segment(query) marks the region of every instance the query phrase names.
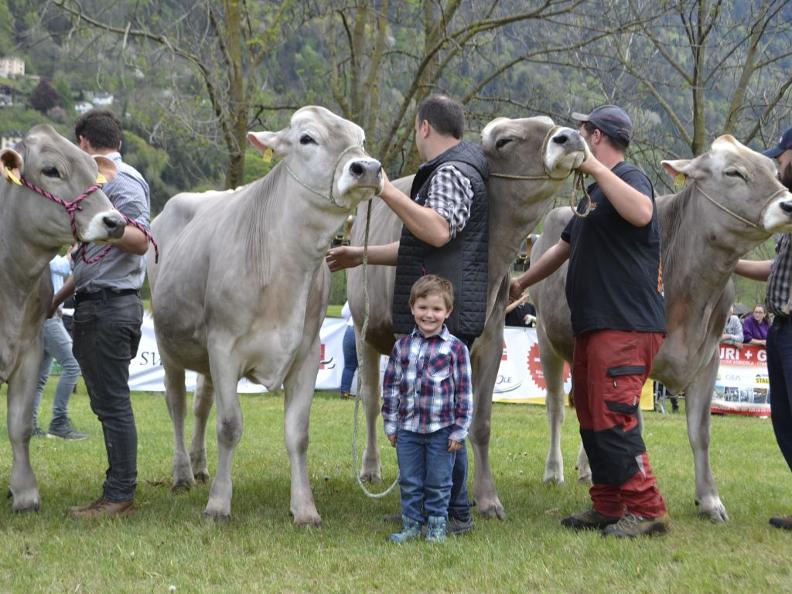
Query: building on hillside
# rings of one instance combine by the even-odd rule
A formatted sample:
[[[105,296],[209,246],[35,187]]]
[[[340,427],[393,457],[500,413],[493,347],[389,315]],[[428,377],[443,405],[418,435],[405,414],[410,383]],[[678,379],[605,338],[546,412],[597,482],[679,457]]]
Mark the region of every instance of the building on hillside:
[[[10,56],[8,57],[0,57],[0,77],[13,78],[20,77],[25,75],[25,61],[19,58]]]
[[[7,149],[5,148],[13,149],[16,144],[22,141],[23,135],[22,131],[16,130],[7,130],[0,133],[0,150]]]
[[[114,98],[113,94],[101,91],[84,91],[83,94],[84,98],[95,106],[100,107],[107,107],[113,105]]]
[[[87,101],[79,101],[74,105],[74,109],[78,114],[83,114],[89,111],[95,107],[91,102]]]

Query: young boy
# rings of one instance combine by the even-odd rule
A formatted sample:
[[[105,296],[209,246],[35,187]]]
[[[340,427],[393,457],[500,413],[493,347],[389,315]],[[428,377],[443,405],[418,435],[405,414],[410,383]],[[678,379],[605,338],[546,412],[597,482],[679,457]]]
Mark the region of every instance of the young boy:
[[[415,330],[397,340],[390,357],[383,381],[384,402],[382,412],[386,434],[392,446],[396,447],[399,466],[403,530],[390,535],[390,540],[399,543],[419,537],[423,524],[428,523],[426,540],[440,542],[445,540],[455,452],[461,448],[471,422],[472,410],[472,392],[470,359],[468,350],[464,343],[449,333],[445,323],[453,308],[453,287],[449,281],[436,275],[425,275],[413,284],[409,300],[410,308],[416,324]]]

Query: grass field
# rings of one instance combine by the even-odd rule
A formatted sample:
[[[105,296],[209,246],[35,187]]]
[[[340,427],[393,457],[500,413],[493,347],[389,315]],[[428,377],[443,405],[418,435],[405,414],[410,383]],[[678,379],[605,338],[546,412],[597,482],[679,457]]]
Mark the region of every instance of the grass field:
[[[316,502],[323,519],[322,529],[296,529],[288,515],[289,473],[282,433],[282,397],[243,395],[245,432],[235,457],[233,519],[225,526],[201,518],[209,487],[201,485],[188,494],[174,495],[169,491],[172,431],[162,396],[140,392],[132,397],[139,431],[138,515],[127,519],[81,523],[65,517],[66,508],[99,496],[105,463],[99,424],[91,413],[82,384],[70,407],[77,427],[91,434],[82,443],[40,438],[31,442],[32,458],[42,497],[42,510],[36,514],[12,514],[9,501],[0,508],[0,592],[167,592],[172,584],[178,592],[766,592],[792,591],[792,534],[768,526],[768,515],[792,511],[792,476],[777,449],[768,419],[714,417],[712,457],[721,495],[732,518],[727,525],[715,525],[696,517],[692,461],[683,416],[646,415],[646,441],[673,519],[673,532],[665,537],[628,542],[605,539],[594,533],[574,534],[559,527],[559,518],[588,506],[587,488],[573,481],[577,446],[576,423],[571,413],[564,428],[564,449],[568,484],[559,488],[541,483],[547,432],[543,408],[512,405],[494,406],[492,459],[500,496],[509,514],[507,521],[477,519],[475,532],[438,546],[420,542],[397,546],[385,542],[390,529],[380,517],[399,509],[395,493],[380,501],[365,498],[354,483],[350,449],[354,403],[337,400],[332,393],[317,393],[312,412],[309,469]],[[7,485],[10,468],[10,452],[3,418],[0,440],[0,476]],[[395,476],[395,451],[382,447],[387,480]],[[42,407],[43,423],[48,423],[52,401],[52,381]],[[208,440],[211,473],[217,464],[213,433]]]

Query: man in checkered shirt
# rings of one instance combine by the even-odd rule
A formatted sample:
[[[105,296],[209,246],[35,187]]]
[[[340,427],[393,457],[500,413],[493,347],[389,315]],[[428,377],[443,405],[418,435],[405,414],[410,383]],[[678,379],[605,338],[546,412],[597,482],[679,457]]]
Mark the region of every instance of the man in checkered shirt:
[[[403,223],[401,239],[388,245],[369,246],[368,264],[396,265],[393,304],[393,329],[398,335],[412,332],[414,321],[408,306],[411,287],[416,280],[425,274],[436,274],[449,280],[454,288],[455,306],[447,322],[448,330],[470,347],[484,329],[488,276],[488,201],[486,184],[489,174],[486,158],[481,148],[462,139],[465,126],[464,110],[460,104],[446,96],[432,95],[419,105],[415,122],[415,143],[421,158],[425,160],[415,175],[409,196],[394,186],[386,177],[380,196]],[[448,528],[449,534],[460,534],[473,529],[466,484],[467,472],[467,454],[464,446],[457,454],[454,469]],[[361,265],[363,248],[358,245],[330,249],[327,260],[332,271]]]
[[[777,442],[788,465],[792,469],[792,286],[792,251],[790,247],[790,233],[780,235],[776,245],[776,259],[760,261],[740,260],[735,270],[737,274],[756,280],[767,281],[766,302],[769,311],[774,314],[774,321],[768,333],[766,344],[771,406],[771,418]],[[792,192],[792,127],[783,134],[778,144],[763,154],[778,161],[779,179]],[[770,518],[770,525],[792,531],[792,515]]]

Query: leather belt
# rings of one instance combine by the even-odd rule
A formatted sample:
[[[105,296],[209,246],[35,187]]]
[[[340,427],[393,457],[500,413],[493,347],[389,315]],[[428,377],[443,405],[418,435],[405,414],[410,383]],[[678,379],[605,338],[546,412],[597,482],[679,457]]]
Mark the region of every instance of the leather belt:
[[[75,301],[78,303],[85,301],[104,300],[117,297],[129,295],[139,295],[139,289],[121,289],[117,290],[109,288],[103,288],[97,291],[91,292],[84,291],[75,293]]]

